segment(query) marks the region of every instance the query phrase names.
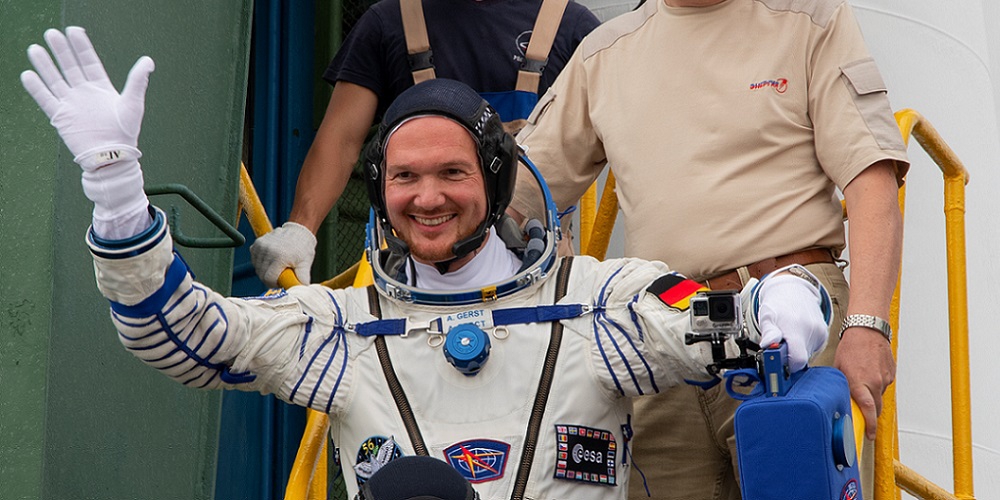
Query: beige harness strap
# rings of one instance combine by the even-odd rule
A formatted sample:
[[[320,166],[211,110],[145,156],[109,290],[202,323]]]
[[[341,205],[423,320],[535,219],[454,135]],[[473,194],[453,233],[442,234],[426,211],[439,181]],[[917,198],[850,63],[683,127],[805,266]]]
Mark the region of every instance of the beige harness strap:
[[[542,0],[542,4],[538,13],[526,53],[525,58],[518,73],[516,90],[538,93],[541,74],[545,66],[568,0]]]
[[[432,62],[432,52],[429,42],[422,6],[421,0],[400,0],[400,5],[403,27],[407,46],[407,50],[414,84],[436,78]]]

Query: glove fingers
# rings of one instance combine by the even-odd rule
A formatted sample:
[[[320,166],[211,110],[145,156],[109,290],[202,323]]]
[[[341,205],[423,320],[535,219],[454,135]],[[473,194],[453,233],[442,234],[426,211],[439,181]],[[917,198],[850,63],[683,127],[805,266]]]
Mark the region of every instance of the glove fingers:
[[[768,315],[762,315],[759,322],[759,326],[761,334],[759,345],[763,348],[767,348],[774,344],[780,343],[783,338],[781,330],[774,323],[773,319]]]
[[[21,73],[21,80],[22,84],[26,90],[38,104],[45,114],[51,119],[58,109],[59,102],[42,81],[38,74],[31,70],[27,70]]]
[[[61,31],[54,29],[49,29],[44,33],[44,37],[61,70],[66,82],[70,87],[74,87],[83,84],[86,80],[75,55],[65,35]]]
[[[51,93],[56,99],[60,99],[67,93],[69,88],[62,75],[56,67],[49,54],[45,49],[36,44],[32,44],[28,49],[27,54],[29,59],[39,76]]]
[[[142,56],[133,66],[128,75],[125,86],[122,92],[122,96],[127,99],[140,104],[144,103],[145,93],[148,86],[150,73],[155,69],[155,65],[152,59],[146,56]]]
[[[279,287],[278,280],[280,273],[286,268],[276,265],[272,265],[262,270],[258,270],[258,276],[265,285],[270,288],[275,288]]]
[[[66,35],[75,53],[80,65],[83,76],[88,81],[105,83],[109,86],[111,86],[110,80],[102,63],[84,29],[79,27],[68,27],[66,30]]]
[[[311,284],[311,269],[308,267],[300,267],[294,270],[294,271],[299,282],[304,285],[308,285]]]
[[[803,369],[807,365],[809,357],[806,347],[800,342],[794,340],[790,343],[786,338],[786,342],[788,350],[788,360],[789,370],[792,372],[796,372]]]

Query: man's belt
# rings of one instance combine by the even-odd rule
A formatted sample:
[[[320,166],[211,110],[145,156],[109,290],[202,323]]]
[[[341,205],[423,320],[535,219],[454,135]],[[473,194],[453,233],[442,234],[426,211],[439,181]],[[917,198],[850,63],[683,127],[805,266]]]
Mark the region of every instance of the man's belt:
[[[739,290],[743,288],[744,283],[740,276],[742,270],[749,277],[760,279],[765,275],[777,269],[793,264],[806,265],[820,263],[835,263],[832,253],[828,248],[815,248],[800,251],[768,259],[726,272],[703,281],[703,284],[714,290],[721,290],[734,289]]]

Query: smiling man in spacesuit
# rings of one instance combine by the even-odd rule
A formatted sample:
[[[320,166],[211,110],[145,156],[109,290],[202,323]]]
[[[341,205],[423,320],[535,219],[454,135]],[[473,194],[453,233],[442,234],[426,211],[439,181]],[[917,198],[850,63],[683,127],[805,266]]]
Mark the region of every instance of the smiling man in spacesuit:
[[[429,455],[449,463],[473,483],[483,498],[626,498],[631,399],[680,383],[711,381],[712,350],[706,344],[684,345],[689,319],[686,308],[695,285],[658,262],[558,258],[554,255],[559,233],[552,200],[547,200],[545,221],[529,222],[524,239],[503,215],[514,185],[518,149],[492,109],[475,92],[458,82],[436,79],[408,89],[390,107],[366,160],[373,211],[369,229],[369,254],[376,285],[367,289],[332,290],[315,284],[253,299],[226,298],[193,280],[184,262],[175,254],[163,212],[149,205],[143,190],[137,143],[152,60],[143,56],[133,67],[121,95],[115,90],[83,29],[48,30],[44,36],[61,70],[42,46],[32,45],[27,52],[35,70],[22,73],[22,83],[51,120],[83,171],[83,191],[96,204],[87,242],[93,254],[98,287],[109,300],[121,343],[135,356],[180,383],[197,388],[257,391],[329,414],[351,495],[386,462],[403,455]],[[823,288],[803,268],[776,271],[742,294],[750,338],[764,344],[786,341],[792,370],[799,370],[826,341],[829,304]]]

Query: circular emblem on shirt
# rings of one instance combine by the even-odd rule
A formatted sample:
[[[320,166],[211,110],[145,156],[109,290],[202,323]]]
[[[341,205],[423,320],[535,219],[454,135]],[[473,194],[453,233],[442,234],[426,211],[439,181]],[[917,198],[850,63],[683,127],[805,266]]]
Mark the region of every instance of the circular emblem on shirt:
[[[392,437],[376,436],[372,436],[363,441],[360,445],[358,450],[356,464],[354,468],[356,475],[356,479],[359,486],[365,483],[375,473],[390,461],[402,456],[402,453]]]

